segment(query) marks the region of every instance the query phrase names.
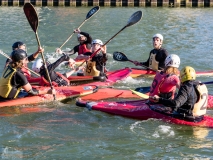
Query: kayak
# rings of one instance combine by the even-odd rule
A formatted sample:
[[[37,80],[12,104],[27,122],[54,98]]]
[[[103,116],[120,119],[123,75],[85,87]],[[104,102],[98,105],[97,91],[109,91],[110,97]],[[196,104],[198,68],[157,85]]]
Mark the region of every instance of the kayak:
[[[114,102],[91,102],[83,101],[79,98],[76,103],[77,106],[89,108],[87,109],[92,110],[96,110],[104,112],[111,114],[118,115],[131,118],[142,120],[146,120],[151,118],[163,120],[163,121],[176,124],[182,125],[197,126],[202,127],[213,128],[213,117],[206,115],[204,117],[200,122],[189,121],[178,117],[174,114],[172,114],[168,112],[166,112],[167,107],[157,104],[149,106],[149,105],[145,103],[147,101],[143,100],[132,101]],[[176,118],[173,117],[175,116]]]
[[[56,91],[56,99],[57,101],[61,101],[70,98],[75,98],[81,96],[88,95],[86,94],[91,94],[97,91],[98,89],[98,87],[94,85],[88,85],[86,86],[79,86],[61,87],[54,87],[54,88]],[[27,93],[26,96],[21,98],[17,98],[15,99],[9,100],[2,102],[0,102],[0,107],[11,106],[15,106],[33,104],[50,102],[54,100],[53,95],[47,94],[35,96],[27,96]],[[49,87],[33,86],[33,88],[35,88],[39,90],[48,90],[51,88]],[[27,92],[22,92],[25,93]]]
[[[155,75],[156,73],[155,71],[147,69],[137,68],[131,68],[132,72],[130,76],[133,78],[135,78],[143,76],[151,77]],[[199,76],[212,76],[213,74],[213,70],[208,70],[210,71],[196,71],[196,75]]]
[[[99,77],[87,76],[71,76],[67,78],[70,80],[70,84],[71,86],[75,86],[85,84],[92,83],[99,84],[100,81],[101,80],[97,78]],[[113,83],[119,80],[121,80],[128,77],[131,73],[131,69],[127,68],[123,68],[125,69],[121,69],[111,72],[110,71],[107,75],[107,78],[105,83],[106,83],[111,82],[109,83],[113,82]],[[45,79],[42,77],[28,77],[28,81],[31,85],[46,86],[50,86],[49,82]],[[100,83],[100,84],[104,84],[104,83]],[[55,86],[57,86],[56,84]],[[53,84],[54,86],[54,83]]]
[[[85,84],[86,85],[90,85],[105,86],[111,86],[115,83],[119,81],[123,80],[128,77],[130,76],[131,72],[132,72],[130,68],[126,68],[118,70],[117,70],[108,74],[106,80],[102,82],[101,81],[97,81]]]
[[[79,86],[68,86],[58,87],[54,87],[56,91],[56,100],[61,101],[61,100],[65,100],[71,98],[75,98],[81,96],[83,96],[97,92],[99,86],[109,86],[115,83],[120,80],[124,79],[124,78],[128,77],[131,72],[132,71],[128,68],[126,68],[124,69],[118,70],[110,74],[106,80],[107,81],[102,82],[100,81],[96,82],[92,82],[88,84],[86,84]],[[11,100],[6,101],[4,102],[0,102],[0,107],[9,106],[17,106],[27,104],[35,104],[40,103],[49,102],[53,101],[53,95],[45,94],[46,95],[32,96],[27,96],[22,98],[18,98]],[[33,86],[33,88],[37,88],[39,90],[48,90],[50,89],[49,85],[48,87],[42,86]]]
[[[142,98],[141,97],[137,95],[132,93],[132,91],[123,89],[106,88],[101,88],[96,92],[92,94],[88,95],[87,95],[81,98],[82,100],[89,101],[87,100],[92,101],[97,101],[109,99],[115,99],[113,98],[119,99],[117,98],[122,99],[144,99]],[[207,108],[209,109],[213,109],[213,95],[208,95],[208,104]],[[149,95],[149,93],[146,93],[146,95]],[[147,88],[145,87],[144,87],[145,89]]]
[[[85,84],[91,82],[93,82],[94,81],[93,76],[71,76],[68,78],[70,81],[71,86],[77,86],[75,85]],[[27,77],[28,81],[31,85],[45,86],[49,86],[49,85],[48,81],[41,77]]]

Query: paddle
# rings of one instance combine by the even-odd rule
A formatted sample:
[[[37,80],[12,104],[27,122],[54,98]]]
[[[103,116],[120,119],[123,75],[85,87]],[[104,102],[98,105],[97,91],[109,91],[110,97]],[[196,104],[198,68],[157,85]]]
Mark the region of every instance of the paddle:
[[[39,22],[37,13],[35,9],[31,3],[25,3],[23,9],[27,19],[30,25],[36,36],[37,42],[39,47],[41,46],[37,32],[37,30]],[[50,77],[47,67],[44,56],[43,51],[41,54],[45,69],[47,75],[51,88],[52,90],[53,88],[53,87]],[[53,94],[54,100],[56,100],[56,98],[55,94]]]
[[[37,76],[41,77],[40,76],[40,75],[35,72],[27,67],[23,66],[23,67],[31,72]],[[0,50],[0,54],[1,54],[7,58],[11,60],[11,59],[7,54]]]
[[[210,81],[206,82],[201,82],[204,84],[212,84],[213,82],[213,81]]]
[[[145,94],[138,92],[134,90],[130,89],[132,92],[140,97],[144,98],[145,99],[149,99],[149,96]]]
[[[117,61],[122,61],[123,62],[128,61],[134,63],[134,61],[128,59],[126,55],[124,53],[120,52],[117,52],[117,51],[113,53],[113,59]],[[139,65],[145,68],[156,72],[156,70],[153,70],[153,69],[141,64]]]
[[[141,20],[142,16],[142,11],[138,11],[133,14],[132,15],[129,19],[126,25],[113,36],[106,42],[102,45],[105,46],[107,44],[115,37],[122,31],[126,28],[135,24]],[[99,49],[90,56],[90,59],[96,55],[101,49],[100,47]],[[81,66],[87,61],[85,60],[84,62],[79,65]]]
[[[101,9],[99,8],[101,7],[98,6],[94,7],[87,13],[86,18],[80,25],[78,28],[79,28],[89,19],[94,15]],[[59,48],[61,49],[71,38],[75,32],[73,32],[67,39]]]

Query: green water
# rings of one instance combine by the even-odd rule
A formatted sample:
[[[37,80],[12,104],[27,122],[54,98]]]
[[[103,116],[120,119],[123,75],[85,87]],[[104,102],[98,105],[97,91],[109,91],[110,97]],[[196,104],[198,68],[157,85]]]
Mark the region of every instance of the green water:
[[[51,103],[43,105],[34,105],[32,111],[32,106],[27,105],[19,107],[8,107],[0,109],[0,155],[1,159],[64,159],[114,159],[118,160],[129,159],[206,159],[205,160],[213,159],[212,153],[213,139],[213,130],[209,129],[186,126],[175,125],[152,119],[145,121],[140,121],[112,115],[96,111],[89,111],[84,108],[77,107],[74,100],[68,104],[56,103]],[[156,33],[160,33],[164,35],[164,46],[170,54],[178,54],[181,59],[181,68],[186,65],[190,65],[198,71],[210,70],[213,69],[212,57],[213,51],[213,24],[212,20],[213,10],[206,8],[125,8],[118,8],[102,7],[100,11],[85,23],[81,28],[82,31],[89,32],[94,39],[98,38],[105,42],[126,25],[129,18],[133,13],[139,10],[143,11],[143,19],[137,24],[127,28],[114,38],[107,46],[109,56],[109,60],[107,66],[109,70],[125,67],[134,67],[133,63],[127,62],[122,63],[113,61],[111,54],[115,51],[120,51],[125,53],[129,59],[141,61],[146,60],[149,52],[152,48],[152,41],[151,37]],[[55,48],[59,47],[85,19],[87,12],[92,8],[80,7],[75,8],[69,7],[44,7],[42,8],[36,7],[39,15],[39,20],[38,34],[41,44],[45,50],[45,56],[50,58],[53,56],[55,60],[59,56],[54,54]],[[16,7],[0,7],[0,49],[10,55],[12,43],[19,40],[27,44],[28,53],[34,53],[37,49],[37,43],[35,35],[27,21],[22,8]],[[144,78],[134,79],[129,78],[115,85],[116,88],[132,88],[149,85],[153,80]],[[62,49],[71,48],[77,44],[77,39],[75,34],[70,41]],[[201,81],[212,81],[212,76],[207,77],[197,77]],[[5,61],[4,57],[0,55],[0,67],[3,68]],[[212,85],[208,85],[209,93],[213,95],[213,89]],[[67,69],[61,66],[57,69],[62,72]],[[213,115],[211,109],[208,114]]]

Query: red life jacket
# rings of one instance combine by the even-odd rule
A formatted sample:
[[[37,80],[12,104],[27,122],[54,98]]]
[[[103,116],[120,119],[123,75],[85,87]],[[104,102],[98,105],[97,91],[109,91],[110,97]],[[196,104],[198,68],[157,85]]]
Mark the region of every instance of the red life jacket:
[[[151,96],[157,95],[164,98],[174,98],[175,93],[176,89],[176,86],[179,81],[179,78],[174,74],[167,74],[163,72],[159,72],[161,73],[157,73],[155,77],[151,86],[150,95]]]
[[[79,45],[78,55],[83,54],[87,52],[91,52],[91,50],[87,48],[87,45],[86,44],[83,44]]]

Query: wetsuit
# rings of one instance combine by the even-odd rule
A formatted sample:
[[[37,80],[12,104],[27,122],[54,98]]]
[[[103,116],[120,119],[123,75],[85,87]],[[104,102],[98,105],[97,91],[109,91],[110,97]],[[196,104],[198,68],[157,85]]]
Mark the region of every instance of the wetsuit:
[[[166,58],[168,55],[168,53],[166,49],[162,48],[158,49],[159,50],[155,49],[154,49],[150,51],[150,54],[148,60],[145,62],[141,62],[141,64],[148,67],[153,68],[151,67],[150,66],[150,59],[151,55],[154,55],[152,54],[156,55],[155,58],[155,59],[158,63],[158,70],[161,70],[165,68],[165,66],[164,62]]]
[[[66,75],[67,74],[63,74],[61,77],[56,71],[54,71],[56,67],[58,67],[61,63],[65,61],[69,61],[69,56],[65,55],[64,55],[55,62],[51,64],[50,64],[47,66],[49,73],[51,81],[53,81],[57,83],[59,87],[60,86],[68,86],[69,84],[66,78],[67,78]],[[46,71],[44,66],[43,66],[40,68],[40,72],[39,72],[41,76],[43,76],[47,81],[48,79],[48,75],[47,77]]]
[[[200,84],[199,83],[199,82],[192,80],[191,81],[187,81],[182,84],[176,97],[172,100],[165,99],[163,98],[159,98],[159,103],[164,105],[170,107],[179,114],[182,115],[184,115],[184,117],[193,117],[193,110],[196,103],[198,102],[199,98],[200,97],[195,87]],[[197,117],[198,119],[202,119],[203,115],[202,114],[205,113],[206,108],[206,104],[207,102],[205,100],[205,105],[201,104],[200,105],[199,110],[201,111],[197,111],[202,113],[200,114],[202,115]],[[205,97],[209,96],[205,94],[200,96],[203,97],[203,98],[208,99]],[[204,112],[202,111],[203,109],[204,111]],[[198,114],[199,116],[199,113]]]

